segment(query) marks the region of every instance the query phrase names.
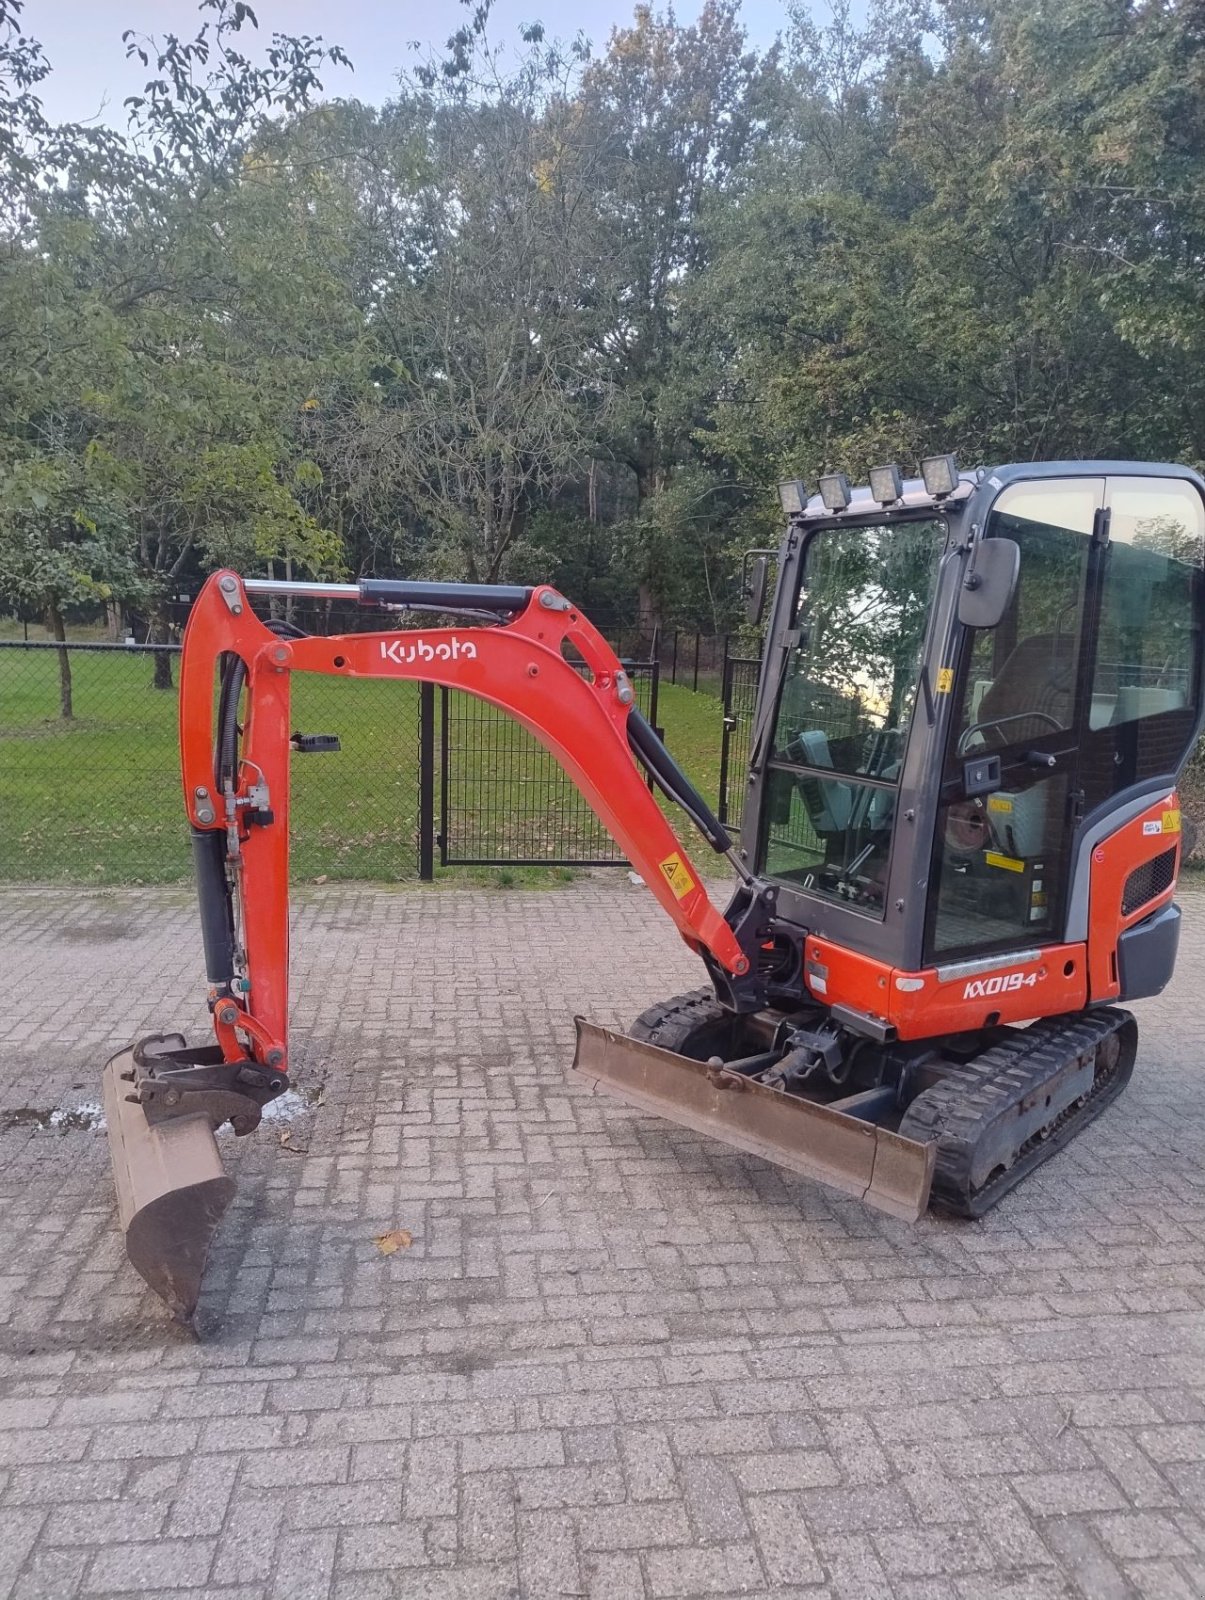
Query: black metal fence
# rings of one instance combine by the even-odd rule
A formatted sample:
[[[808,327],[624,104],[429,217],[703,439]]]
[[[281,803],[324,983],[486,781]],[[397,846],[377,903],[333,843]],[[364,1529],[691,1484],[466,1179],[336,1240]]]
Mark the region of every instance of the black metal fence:
[[[738,830],[742,820],[761,663],[757,658],[725,656],[723,663],[722,695],[723,715],[719,787],[718,818],[734,832]]]
[[[0,878],[29,881],[157,882],[186,877],[191,869],[177,782],[177,696],[172,685],[179,646],[138,646],[0,641]],[[296,674],[292,697],[294,727],[304,732],[338,732],[343,754],[301,756],[292,763],[291,805],[293,864],[297,877],[313,878],[325,873],[389,879],[414,876],[418,860],[421,819],[419,686],[373,680],[357,681]],[[63,659],[70,679],[70,700],[64,705]]]
[[[655,627],[651,632],[634,628],[603,630],[616,652],[621,657],[658,660],[661,684],[686,688],[720,698],[723,692],[724,663],[730,656],[745,657],[754,652],[745,633],[705,633],[699,630]]]
[[[297,673],[292,684],[293,728],[304,733],[338,733],[342,753],[298,756],[291,764],[291,852],[295,877],[430,878],[435,865],[588,865],[618,862],[621,854],[558,764],[523,727],[475,697],[408,682],[346,679]],[[12,881],[161,882],[188,877],[190,862],[178,791],[176,663],[180,646],[0,641],[0,878]],[[642,711],[657,725],[659,668],[654,662],[626,662]]]
[[[442,865],[540,865],[587,866],[617,863],[624,859],[617,846],[549,752],[521,725],[478,698],[449,689],[440,689],[440,822],[437,837]],[[641,709],[652,724],[658,726],[659,663],[624,661]]]

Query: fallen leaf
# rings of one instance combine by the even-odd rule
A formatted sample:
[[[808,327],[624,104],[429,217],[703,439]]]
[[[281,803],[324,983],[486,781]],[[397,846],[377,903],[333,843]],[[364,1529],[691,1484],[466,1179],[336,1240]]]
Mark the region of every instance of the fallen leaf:
[[[279,1143],[283,1146],[288,1144],[291,1138],[291,1130],[286,1128],[279,1134]]]
[[[413,1236],[409,1231],[402,1229],[395,1229],[374,1237],[373,1241],[380,1253],[387,1256],[395,1253],[403,1249],[407,1249],[413,1244]]]
[[[329,875],[325,874],[320,874],[312,880],[314,883],[319,885],[327,883],[329,880]]]

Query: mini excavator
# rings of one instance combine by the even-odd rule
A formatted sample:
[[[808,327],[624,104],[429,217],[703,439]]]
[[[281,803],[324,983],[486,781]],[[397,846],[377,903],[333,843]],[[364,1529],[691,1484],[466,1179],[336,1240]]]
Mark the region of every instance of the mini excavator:
[[[1183,835],[1175,784],[1201,730],[1205,481],[1184,467],[1126,462],[1031,463],[960,473],[952,456],[932,457],[915,480],[886,465],[855,489],[842,474],[779,486],[786,528],[778,551],[753,553],[751,589],[759,612],[775,565],[737,838],[732,838],[640,713],[625,668],[593,625],[555,588],[365,580],[353,585],[276,583],[219,571],[207,581],[186,625],[180,672],[180,742],[215,1041],[191,1047],[179,1033],[145,1038],[106,1065],[103,1092],[121,1218],[130,1260],[180,1319],[193,1315],[211,1240],[234,1190],[213,1136],[225,1122],[245,1136],[287,1086],[289,777],[291,756],[338,745],[334,737],[293,731],[289,688],[295,673],[439,683],[478,696],[519,720],[559,761],[706,969],[707,985],[644,1010],[625,1035],[578,1020],[576,1074],[634,1105],[857,1197],[897,1218],[918,1219],[930,1203],[975,1218],[1071,1139],[1124,1089],[1136,1058],[1137,1024],[1123,1003],[1161,992],[1173,972],[1181,913],[1173,900]],[[438,614],[448,625],[315,637],[256,613],[252,602],[288,593]],[[676,804],[736,877],[728,907],[719,911],[646,780]]]

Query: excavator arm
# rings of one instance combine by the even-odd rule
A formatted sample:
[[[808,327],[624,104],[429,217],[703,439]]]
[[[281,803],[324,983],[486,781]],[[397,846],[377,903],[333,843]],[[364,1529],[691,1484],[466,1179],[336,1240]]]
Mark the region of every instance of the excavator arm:
[[[729,852],[729,837],[636,708],[631,682],[617,657],[593,625],[555,589],[369,581],[353,586],[313,586],[328,594],[337,587],[364,603],[489,614],[497,626],[290,637],[266,625],[251,609],[248,591],[281,589],[221,571],[207,582],[189,617],[181,660],[180,741],[185,804],[191,826],[217,1038],[228,1062],[250,1057],[280,1071],[287,1065],[288,955],[289,766],[292,752],[291,680],[298,671],[350,679],[376,678],[432,683],[468,692],[502,709],[529,730],[557,759],[692,948],[733,978],[748,974],[751,960],[716,907],[637,768],[634,753],[697,824],[714,850]]]
[[[192,1317],[212,1236],[235,1190],[221,1163],[213,1133],[226,1121],[240,1134],[257,1127],[263,1107],[287,1088],[289,933],[289,769],[292,752],[308,743],[293,731],[289,692],[294,673],[435,683],[471,693],[516,718],[554,755],[710,973],[718,996],[733,1011],[754,1011],[762,1000],[755,955],[766,926],[767,898],[732,851],[727,833],[635,706],[633,688],[621,663],[594,626],[556,589],[366,580],[356,585],[273,584],[222,571],[205,583],[185,630],[180,672],[180,744],[185,803],[191,831],[215,1044],[197,1047],[175,1034],[147,1038],[107,1063],[103,1091],[121,1220],[131,1261],[180,1318]],[[256,616],[250,596],[289,591],[493,624],[312,637]],[[685,810],[715,852],[727,854],[742,881],[726,917],[718,911],[636,764]]]

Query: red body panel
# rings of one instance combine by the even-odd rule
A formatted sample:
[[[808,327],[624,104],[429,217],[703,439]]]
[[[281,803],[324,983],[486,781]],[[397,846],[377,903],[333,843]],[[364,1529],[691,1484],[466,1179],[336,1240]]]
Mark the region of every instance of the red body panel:
[[[827,1004],[844,1004],[894,1026],[900,1039],[913,1040],[1079,1010],[1087,1003],[1087,971],[1084,945],[1049,945],[1030,961],[993,958],[952,962],[910,973],[824,941],[809,937],[805,947],[805,978],[812,993]]]
[[[529,729],[559,761],[693,949],[708,950],[728,972],[743,973],[748,965],[730,927],[715,906],[636,767],[628,745],[626,726],[631,704],[621,663],[596,629],[550,589],[536,589],[524,613],[504,626],[281,639],[252,613],[241,579],[219,572],[207,582],[191,613],[184,637],[180,685],[180,745],[186,807],[193,827],[230,829],[214,780],[216,670],[222,653],[238,654],[247,666],[247,706],[238,797],[245,800],[253,782],[266,783],[273,822],[248,828],[242,807],[235,816],[247,965],[254,984],[242,1003],[254,1025],[242,1028],[243,1043],[261,1061],[269,1048],[285,1049],[288,1006],[288,822],[290,739],[290,677],[294,671],[430,682],[467,691],[501,708]],[[228,1060],[239,1056],[238,1029],[218,1024],[218,1036]],[[588,665],[590,677],[578,673],[561,652],[567,641]]]
[[[1176,870],[1178,874],[1181,821],[1177,796],[1171,791],[1094,847],[1090,875],[1088,944],[1046,945],[1029,960],[990,957],[954,961],[915,972],[906,972],[846,948],[809,936],[804,949],[805,981],[815,997],[828,1005],[843,1004],[893,1026],[901,1039],[914,1040],[1082,1010],[1087,1004],[1119,997],[1116,951],[1119,934],[1172,900],[1176,882],[1124,915],[1121,907],[1130,874],[1170,848],[1177,849]]]
[[[1089,964],[1091,996],[1096,1000],[1117,997],[1120,992],[1117,967],[1117,941],[1120,933],[1146,917],[1172,899],[1180,864],[1181,818],[1178,795],[1171,790],[1095,847],[1091,864],[1089,914]],[[1177,850],[1172,881],[1165,890],[1123,915],[1122,907],[1126,883],[1133,872],[1172,848]]]

